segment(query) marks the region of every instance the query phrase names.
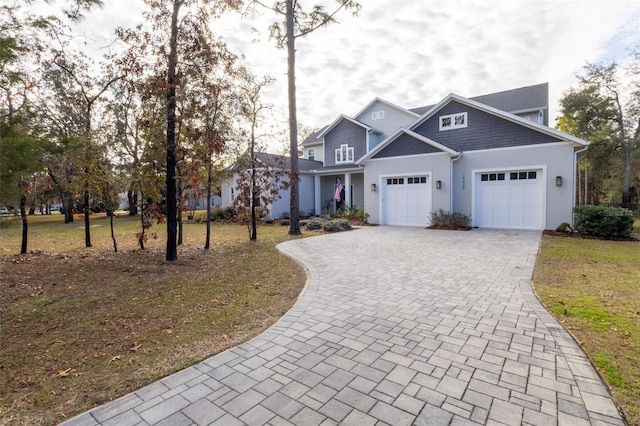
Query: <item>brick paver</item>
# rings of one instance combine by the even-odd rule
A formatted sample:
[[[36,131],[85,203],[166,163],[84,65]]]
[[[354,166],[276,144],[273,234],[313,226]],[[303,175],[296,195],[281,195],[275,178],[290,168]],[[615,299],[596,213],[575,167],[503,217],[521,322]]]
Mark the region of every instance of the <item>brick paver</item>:
[[[582,424],[625,425],[614,403],[578,345],[542,307],[532,291],[530,281],[540,241],[540,232],[488,230],[456,232],[390,227],[374,227],[282,243],[279,248],[308,267],[309,281],[299,301],[280,321],[259,337],[124,397],[67,421],[68,425],[148,424],[201,425],[336,425],[439,425],[458,424],[543,425]]]

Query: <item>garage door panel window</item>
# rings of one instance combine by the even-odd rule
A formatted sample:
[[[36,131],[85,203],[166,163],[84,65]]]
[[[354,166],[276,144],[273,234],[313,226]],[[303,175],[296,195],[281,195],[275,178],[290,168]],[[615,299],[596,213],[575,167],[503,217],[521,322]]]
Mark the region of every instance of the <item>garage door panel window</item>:
[[[510,180],[533,180],[537,179],[537,172],[535,171],[524,171],[520,172],[511,172],[510,175]]]
[[[486,173],[481,175],[481,180],[482,182],[493,181],[504,181],[505,179],[505,173]]]

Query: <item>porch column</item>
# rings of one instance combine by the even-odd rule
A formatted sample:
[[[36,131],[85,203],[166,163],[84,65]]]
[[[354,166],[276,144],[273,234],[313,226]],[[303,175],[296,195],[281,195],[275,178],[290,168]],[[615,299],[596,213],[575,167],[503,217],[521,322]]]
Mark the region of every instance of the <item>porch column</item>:
[[[350,205],[351,195],[351,173],[345,173],[344,185],[345,191],[345,205],[350,208],[353,207]]]
[[[317,216],[321,216],[322,214],[321,197],[321,177],[317,175],[314,175],[314,205],[315,215]]]

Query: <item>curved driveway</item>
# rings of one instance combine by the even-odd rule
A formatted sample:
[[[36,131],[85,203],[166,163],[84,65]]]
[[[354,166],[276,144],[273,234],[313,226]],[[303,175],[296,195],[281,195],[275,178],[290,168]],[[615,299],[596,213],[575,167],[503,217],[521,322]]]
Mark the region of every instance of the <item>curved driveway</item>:
[[[370,227],[348,232],[290,241],[278,246],[283,252],[305,264],[309,271],[309,283],[297,304],[275,325],[257,338],[67,422],[71,424],[264,425],[459,425],[463,424],[552,425],[624,424],[607,391],[578,346],[557,322],[543,309],[532,292],[530,281],[540,241],[540,232],[474,230],[461,232],[389,227]]]

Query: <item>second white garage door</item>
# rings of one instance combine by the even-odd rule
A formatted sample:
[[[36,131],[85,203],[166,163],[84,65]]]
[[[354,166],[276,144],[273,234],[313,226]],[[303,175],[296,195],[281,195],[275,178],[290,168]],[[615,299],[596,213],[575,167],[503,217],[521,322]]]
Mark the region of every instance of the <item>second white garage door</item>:
[[[543,188],[544,182],[542,170],[528,170],[526,171],[484,172],[475,174],[475,193],[474,226],[496,228],[533,229],[543,229]]]
[[[423,176],[418,175],[411,176],[387,178],[383,179],[383,218],[382,223],[386,225],[415,226],[426,226],[429,222],[429,215],[431,211],[431,189],[429,176]]]

